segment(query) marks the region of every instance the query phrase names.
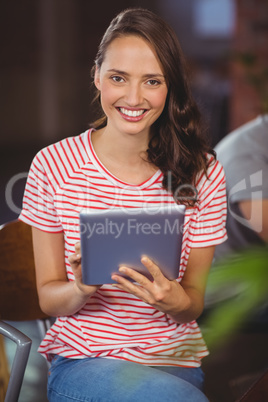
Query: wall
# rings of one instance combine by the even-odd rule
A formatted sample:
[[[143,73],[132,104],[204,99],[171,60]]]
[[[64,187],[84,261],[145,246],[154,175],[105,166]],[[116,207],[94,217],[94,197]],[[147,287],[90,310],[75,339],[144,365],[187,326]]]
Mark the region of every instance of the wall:
[[[0,36],[1,58],[0,70],[1,84],[0,113],[0,145],[2,149],[9,146],[31,146],[35,143],[44,145],[65,137],[76,134],[86,129],[92,118],[91,108],[92,92],[90,70],[93,64],[99,41],[110,21],[119,11],[130,6],[142,5],[154,9],[154,1],[122,0],[115,0],[111,2],[84,0],[16,0],[1,2],[0,21]]]
[[[236,0],[237,15],[236,26],[233,44],[233,59],[231,69],[232,90],[230,106],[230,127],[234,129],[247,122],[255,117],[264,110],[263,100],[261,98],[261,91],[268,102],[268,0]],[[254,79],[255,85],[251,84]]]

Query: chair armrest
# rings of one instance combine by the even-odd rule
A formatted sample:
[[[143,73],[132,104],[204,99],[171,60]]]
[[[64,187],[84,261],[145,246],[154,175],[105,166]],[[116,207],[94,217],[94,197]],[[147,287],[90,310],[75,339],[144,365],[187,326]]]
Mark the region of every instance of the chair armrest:
[[[5,322],[0,320],[0,334],[8,338],[17,344],[16,352],[13,361],[10,374],[10,377],[6,394],[5,402],[13,402],[18,400],[21,387],[24,376],[25,371],[28,360],[32,342],[30,338],[20,331],[9,324]]]

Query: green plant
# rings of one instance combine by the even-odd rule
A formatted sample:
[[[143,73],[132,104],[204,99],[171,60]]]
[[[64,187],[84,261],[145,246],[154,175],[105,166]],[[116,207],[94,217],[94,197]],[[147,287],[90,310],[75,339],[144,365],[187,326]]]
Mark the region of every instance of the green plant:
[[[257,309],[267,302],[268,298],[268,251],[267,247],[248,250],[237,257],[228,259],[220,265],[212,269],[208,282],[207,291],[215,294],[223,289],[227,287],[237,290],[236,294],[216,304],[215,306],[202,323],[201,327],[203,327],[204,337],[210,349],[217,347],[227,340],[229,336],[238,330]]]

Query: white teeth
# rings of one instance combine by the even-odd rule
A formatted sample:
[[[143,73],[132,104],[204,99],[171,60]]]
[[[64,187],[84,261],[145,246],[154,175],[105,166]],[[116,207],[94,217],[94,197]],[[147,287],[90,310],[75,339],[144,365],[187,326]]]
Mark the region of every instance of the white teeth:
[[[122,113],[130,117],[136,117],[141,116],[144,112],[144,110],[133,111],[123,108],[119,108],[121,112]]]

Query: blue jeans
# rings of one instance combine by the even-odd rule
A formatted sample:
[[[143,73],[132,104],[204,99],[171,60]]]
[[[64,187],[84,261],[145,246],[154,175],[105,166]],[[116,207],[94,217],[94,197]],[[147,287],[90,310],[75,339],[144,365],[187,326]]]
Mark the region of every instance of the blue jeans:
[[[207,402],[208,400],[198,387],[202,388],[203,380],[203,373],[201,368],[161,367],[150,367],[139,364],[116,359],[96,358],[72,359],[56,356],[53,360],[49,371],[48,380],[48,398],[50,402],[85,401],[103,402],[107,401],[112,402],[146,402],[150,401],[155,402],[174,402],[178,401],[187,402]]]

